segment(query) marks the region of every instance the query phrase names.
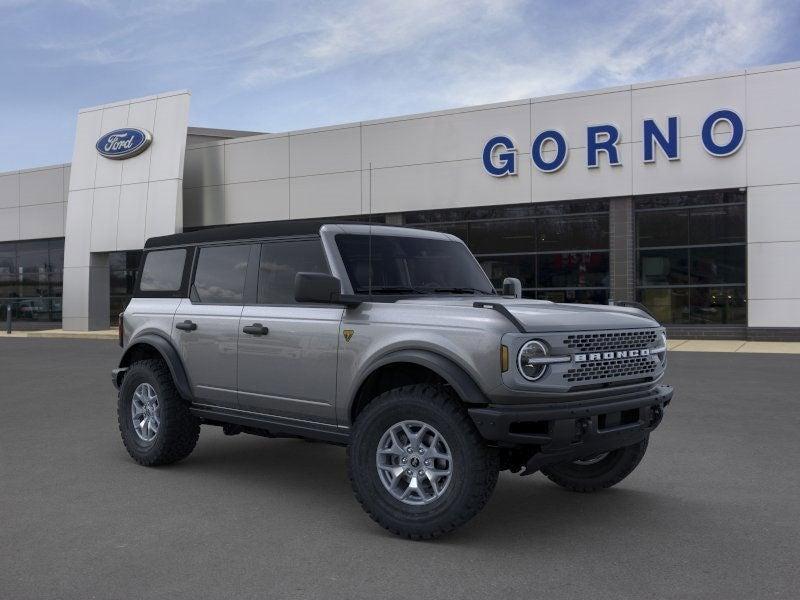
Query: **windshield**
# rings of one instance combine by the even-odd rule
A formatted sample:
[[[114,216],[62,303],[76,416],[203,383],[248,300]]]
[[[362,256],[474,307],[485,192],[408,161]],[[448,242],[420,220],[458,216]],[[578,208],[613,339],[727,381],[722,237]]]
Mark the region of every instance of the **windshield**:
[[[452,293],[459,294],[495,294],[491,283],[475,259],[464,245],[454,241],[416,237],[350,234],[336,235],[336,242],[355,293],[392,294]],[[372,254],[370,275],[370,249]]]

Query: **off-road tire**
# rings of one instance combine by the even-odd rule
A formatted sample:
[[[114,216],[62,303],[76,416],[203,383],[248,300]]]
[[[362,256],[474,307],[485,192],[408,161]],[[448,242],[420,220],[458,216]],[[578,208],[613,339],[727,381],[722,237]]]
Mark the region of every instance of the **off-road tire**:
[[[200,421],[190,413],[188,403],[179,395],[167,366],[162,360],[156,358],[134,362],[125,373],[119,393],[117,411],[119,429],[126,449],[131,457],[140,464],[146,466],[166,465],[182,460],[192,452],[199,438]],[[158,396],[160,415],[160,428],[154,439],[149,442],[143,441],[134,431],[131,416],[131,403],[134,392],[141,383],[148,383],[153,386]]]
[[[358,416],[353,426],[351,442],[348,448],[348,474],[356,499],[373,520],[394,534],[414,540],[431,539],[451,531],[467,522],[484,507],[496,485],[499,471],[498,452],[486,445],[465,410],[449,391],[441,386],[419,384],[396,388],[386,392],[371,401]],[[453,460],[451,481],[441,497],[426,505],[412,506],[403,503],[388,492],[377,475],[376,452],[380,438],[393,425],[406,420],[420,420],[436,428],[448,442]]]
[[[649,438],[645,438],[641,442],[612,451],[598,463],[586,465],[580,465],[573,462],[551,465],[541,468],[542,473],[552,481],[562,487],[573,492],[588,493],[599,491],[613,486],[620,482],[633,472],[643,458],[647,448]]]

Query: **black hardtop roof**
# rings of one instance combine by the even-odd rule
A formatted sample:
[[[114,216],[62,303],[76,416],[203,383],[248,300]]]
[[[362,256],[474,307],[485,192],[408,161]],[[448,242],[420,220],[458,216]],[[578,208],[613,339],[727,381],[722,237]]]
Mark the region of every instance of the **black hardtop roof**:
[[[228,225],[205,228],[188,232],[172,234],[148,239],[145,244],[146,249],[162,247],[200,244],[205,243],[276,237],[286,237],[318,234],[323,223],[316,221],[291,221],[285,222],[249,223]]]

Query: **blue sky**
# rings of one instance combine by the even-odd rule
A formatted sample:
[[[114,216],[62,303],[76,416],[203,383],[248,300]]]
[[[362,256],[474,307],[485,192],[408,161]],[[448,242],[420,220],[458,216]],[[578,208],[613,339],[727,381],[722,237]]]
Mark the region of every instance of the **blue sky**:
[[[78,108],[176,89],[192,90],[191,125],[274,132],[651,80],[731,70],[748,66],[800,60],[800,1],[710,0],[628,2],[461,0],[417,0],[325,2],[182,0],[146,0],[115,2],[110,0],[0,1],[0,172],[71,160],[75,118]]]

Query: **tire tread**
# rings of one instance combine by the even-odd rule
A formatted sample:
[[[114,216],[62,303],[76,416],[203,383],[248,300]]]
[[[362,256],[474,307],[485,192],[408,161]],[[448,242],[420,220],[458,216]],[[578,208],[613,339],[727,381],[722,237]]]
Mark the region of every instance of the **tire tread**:
[[[128,418],[127,412],[128,404],[123,402],[121,385],[118,403],[118,425],[126,450],[135,461],[144,466],[157,466],[175,463],[189,456],[199,440],[200,426],[199,420],[190,413],[188,403],[180,396],[174,383],[169,369],[164,361],[159,359],[146,359],[132,364],[125,376],[126,378],[137,369],[149,371],[156,380],[160,388],[159,407],[162,412],[162,420],[167,426],[163,432],[164,438],[158,441],[159,448],[157,452],[143,453],[137,449],[126,434],[124,419]]]
[[[358,474],[354,472],[352,456],[354,444],[348,445],[348,476],[356,498],[363,509],[375,522],[396,535],[413,540],[425,540],[437,538],[461,526],[471,519],[486,505],[497,483],[499,472],[499,459],[497,453],[487,446],[459,401],[444,387],[425,384],[416,384],[395,388],[380,395],[370,402],[359,415],[359,419],[368,419],[371,414],[382,409],[385,405],[401,403],[405,397],[411,395],[422,400],[444,412],[456,427],[460,428],[477,450],[468,468],[476,477],[467,497],[456,513],[445,522],[424,531],[410,526],[406,528],[397,527],[379,511],[374,510],[359,491],[356,481]],[[356,430],[354,437],[359,436]]]

